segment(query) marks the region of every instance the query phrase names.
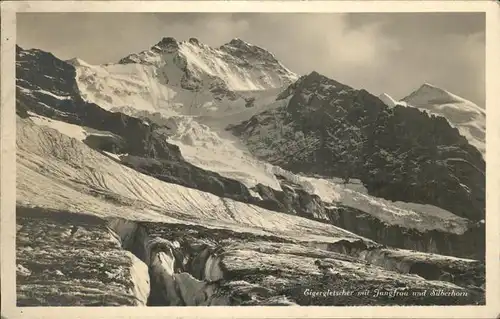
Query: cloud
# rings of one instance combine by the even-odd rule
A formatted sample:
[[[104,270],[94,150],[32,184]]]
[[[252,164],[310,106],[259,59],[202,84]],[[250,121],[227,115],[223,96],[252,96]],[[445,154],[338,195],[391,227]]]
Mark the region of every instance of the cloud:
[[[298,72],[303,73],[315,70],[319,72],[329,72],[354,67],[370,67],[374,65],[374,61],[381,61],[385,59],[387,52],[397,49],[397,43],[386,38],[381,32],[380,24],[374,23],[358,29],[349,28],[347,14],[277,14],[273,15],[261,14],[247,36],[254,39],[254,42],[259,43],[278,54],[285,62],[292,65]]]

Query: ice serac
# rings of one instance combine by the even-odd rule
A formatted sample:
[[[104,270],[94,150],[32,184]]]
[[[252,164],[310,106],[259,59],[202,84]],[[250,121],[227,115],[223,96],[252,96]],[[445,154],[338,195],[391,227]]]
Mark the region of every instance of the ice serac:
[[[339,288],[345,281],[357,289],[374,289],[376,284],[383,285],[392,275],[400,287],[407,287],[410,283],[421,289],[436,289],[440,286],[462,290],[449,282],[473,286],[483,279],[476,277],[473,268],[481,265],[476,261],[423,254],[419,255],[409,251],[381,249],[364,245],[360,242],[338,242],[334,244],[311,243],[305,244],[273,236],[262,236],[246,232],[237,232],[227,229],[209,229],[203,226],[144,222],[136,222],[112,218],[109,222],[110,228],[124,238],[134,238],[134,242],[126,241],[123,247],[133,251],[150,265],[152,292],[148,305],[275,305],[366,304],[365,299],[354,296],[342,296],[320,301],[304,297],[304,293],[297,287],[304,284],[311,288],[327,285],[327,289]],[[418,301],[407,295],[410,303],[426,304],[424,300]],[[424,284],[424,278],[437,281]],[[132,223],[135,227],[122,227]],[[448,283],[442,282],[447,277]]]
[[[478,221],[484,218],[485,206],[485,163],[481,155],[445,118],[424,113],[415,108],[399,106],[390,109],[382,101],[365,90],[356,90],[313,71],[288,87],[278,98],[289,98],[285,106],[262,112],[237,125],[233,125],[227,128],[243,140],[254,155],[290,171],[323,177],[342,177],[347,181],[353,178],[360,179],[372,195],[392,200],[434,205],[447,210],[459,216]]]
[[[409,106],[418,108],[432,114],[438,115],[447,119],[453,126],[457,128],[462,136],[466,137],[470,144],[477,148],[484,156],[486,149],[485,139],[486,121],[486,115],[485,110],[472,102],[429,83],[426,83],[406,97],[401,100]]]
[[[32,207],[18,206],[16,211],[17,229],[16,252],[17,274],[17,306],[54,306],[58,305],[77,306],[146,306],[150,290],[148,267],[133,254],[122,249],[120,241],[110,234],[105,220],[89,215]]]

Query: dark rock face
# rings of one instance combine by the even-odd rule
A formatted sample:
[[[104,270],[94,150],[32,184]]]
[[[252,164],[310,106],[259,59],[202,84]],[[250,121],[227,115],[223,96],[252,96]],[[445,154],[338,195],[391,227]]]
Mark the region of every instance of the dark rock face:
[[[163,53],[174,53],[178,51],[180,47],[178,42],[175,38],[171,37],[164,37],[164,38],[152,47],[151,48],[152,52]]]
[[[461,136],[456,128],[451,127],[444,118],[431,116],[416,109],[398,106],[390,109],[381,100],[364,90],[356,90],[314,72],[301,78],[281,94],[277,99],[290,98],[286,107],[276,110],[263,112],[240,124],[227,128],[242,138],[255,155],[291,171],[323,176],[331,176],[360,179],[372,195],[394,200],[435,205],[467,218],[478,221],[484,218],[485,208],[485,163],[480,153]],[[264,126],[267,132],[272,128],[274,136],[262,133]]]
[[[134,169],[140,172],[154,177],[163,181],[205,191],[221,197],[229,198],[245,202],[252,202],[253,199],[248,190],[244,185],[237,181],[226,178],[216,173],[204,170],[184,161],[176,161],[166,160],[159,158],[148,158],[137,156],[125,156],[121,158],[121,163]]]
[[[234,92],[230,90],[226,83],[220,78],[219,77],[211,76],[210,79],[209,90],[213,95],[215,100],[219,101],[225,98],[226,98],[232,101],[236,100],[241,97],[240,96]]]
[[[256,185],[254,189],[262,198],[267,207],[270,209],[311,219],[325,221],[327,216],[325,213],[325,203],[316,195],[312,195],[297,185],[290,185],[291,183],[281,180],[282,192],[261,184]]]
[[[172,37],[164,37],[160,42],[156,44],[158,47],[163,48],[173,48],[178,49],[179,47],[179,45],[176,39]]]
[[[186,68],[187,69],[183,69],[184,73],[181,79],[181,86],[182,88],[190,91],[199,92],[203,87],[203,81],[194,75],[192,71]]]
[[[245,106],[249,108],[252,107],[254,107],[255,99],[255,97],[250,97],[245,99]]]
[[[125,153],[126,149],[126,142],[121,137],[117,136],[113,136],[109,135],[110,136],[96,135],[89,135],[83,142],[90,147],[94,149],[98,149],[104,151],[116,154],[120,154]]]
[[[200,45],[200,43],[198,39],[196,38],[191,38],[187,41],[190,43],[194,45]]]
[[[375,240],[380,243],[393,247],[440,254],[481,260],[485,260],[485,230],[484,225],[472,225],[465,233],[460,235],[436,230],[424,232],[395,225],[389,225],[366,213],[350,207],[339,205],[333,209],[326,209],[326,213],[330,222],[334,225],[371,239]]]

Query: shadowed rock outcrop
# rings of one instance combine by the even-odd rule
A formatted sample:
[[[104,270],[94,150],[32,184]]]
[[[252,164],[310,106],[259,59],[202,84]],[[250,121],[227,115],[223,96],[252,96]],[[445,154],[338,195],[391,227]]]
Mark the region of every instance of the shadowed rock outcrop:
[[[431,229],[422,228],[418,229],[413,226],[400,224],[392,224],[385,221],[372,214],[368,213],[356,208],[336,203],[326,203],[318,196],[307,192],[299,185],[291,183],[281,177],[281,184],[283,191],[278,191],[264,185],[260,184],[253,188],[262,198],[261,202],[269,209],[278,211],[332,224],[385,245],[394,247],[461,257],[485,260],[485,224],[470,222],[465,233],[457,233],[451,229],[447,231],[439,228]]]

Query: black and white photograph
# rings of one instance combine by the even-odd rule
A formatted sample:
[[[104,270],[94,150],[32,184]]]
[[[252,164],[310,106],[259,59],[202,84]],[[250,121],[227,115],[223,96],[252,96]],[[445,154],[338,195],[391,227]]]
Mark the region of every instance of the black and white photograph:
[[[102,307],[317,306],[486,306],[486,278],[486,104],[486,12],[214,12],[17,12],[15,18],[15,53],[12,132],[15,154],[15,211],[12,220],[15,263],[15,307]]]

